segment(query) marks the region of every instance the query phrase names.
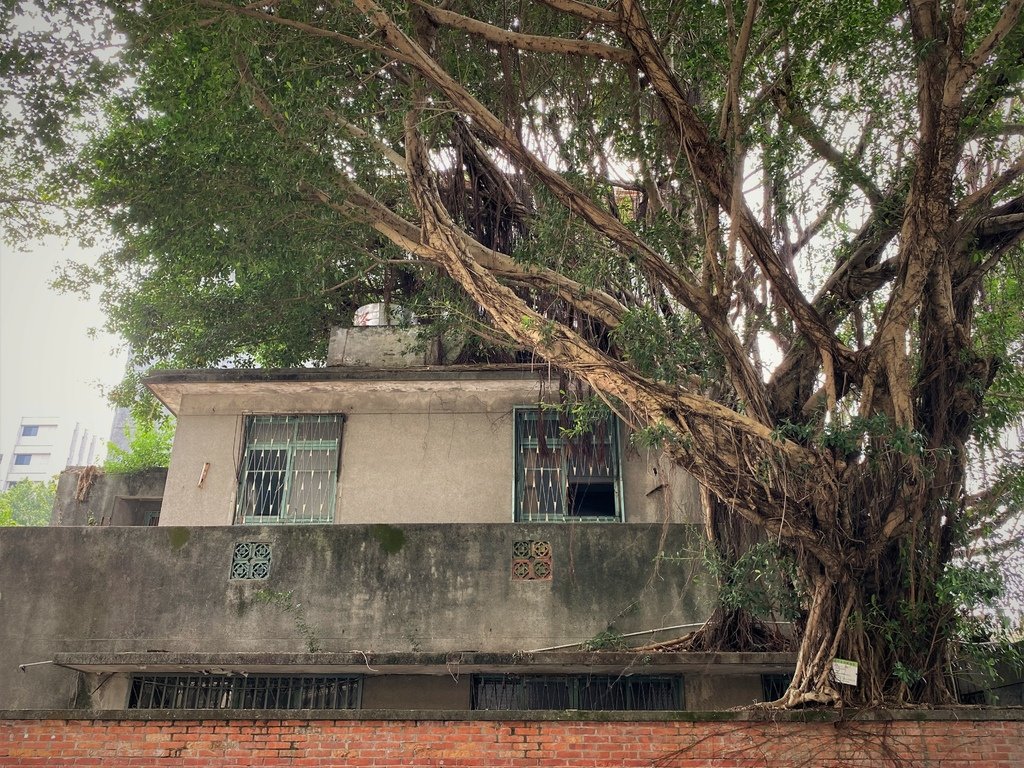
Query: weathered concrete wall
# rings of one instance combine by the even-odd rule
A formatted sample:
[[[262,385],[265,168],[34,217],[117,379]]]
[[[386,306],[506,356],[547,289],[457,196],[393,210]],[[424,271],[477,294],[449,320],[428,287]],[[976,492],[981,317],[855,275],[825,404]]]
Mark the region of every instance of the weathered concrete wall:
[[[353,714],[353,718],[300,719],[293,713],[282,713],[279,719],[179,719],[175,720],[87,719],[0,720],[0,761],[7,768],[47,765],[129,768],[144,765],[244,768],[251,766],[375,766],[379,768],[515,768],[540,766],[606,768],[629,766],[674,766],[680,768],[878,768],[902,766],[918,768],[1018,768],[1024,764],[1024,727],[1019,714],[1005,710],[989,721],[984,713],[958,712],[912,713],[908,720],[899,712],[868,719],[807,716],[807,721],[777,713],[746,721],[743,713],[718,713],[712,718],[665,719],[661,718],[579,717],[578,713],[556,715],[550,719],[529,721],[488,717],[452,720],[450,712],[404,719],[394,712],[380,711]]]
[[[155,468],[127,474],[106,474],[94,467],[75,467],[64,470],[59,476],[53,516],[50,525],[65,526],[108,525],[147,525],[147,513],[154,508],[158,510],[163,495],[167,474],[167,468]],[[77,499],[79,483],[84,473],[94,473],[89,487],[82,502]]]
[[[232,522],[237,490],[237,472],[246,413],[341,413],[346,414],[335,515],[336,523],[473,523],[510,522],[513,518],[513,476],[514,470],[513,407],[537,401],[540,392],[537,380],[519,379],[474,388],[471,382],[446,387],[403,384],[404,389],[360,388],[358,381],[332,391],[296,391],[287,397],[252,386],[250,392],[186,395],[182,397],[160,525],[226,525]],[[658,452],[631,449],[624,434],[621,442],[625,520],[630,523],[670,522],[697,523],[701,518],[696,482],[658,457]]]
[[[324,652],[453,651],[521,651],[579,642],[598,635],[612,622],[623,633],[704,620],[710,609],[711,585],[697,577],[695,562],[662,562],[657,555],[698,550],[701,533],[696,526],[595,524],[503,525],[442,525],[155,528],[99,527],[0,530],[0,685],[6,709],[68,707],[77,697],[77,673],[45,665],[20,673],[17,665],[47,660],[60,653],[174,652],[215,653],[259,652],[301,653],[314,647]],[[550,581],[513,581],[511,573],[513,542],[543,539],[551,544],[553,577]],[[272,565],[267,580],[230,580],[233,550],[237,542],[266,542],[272,546]]]

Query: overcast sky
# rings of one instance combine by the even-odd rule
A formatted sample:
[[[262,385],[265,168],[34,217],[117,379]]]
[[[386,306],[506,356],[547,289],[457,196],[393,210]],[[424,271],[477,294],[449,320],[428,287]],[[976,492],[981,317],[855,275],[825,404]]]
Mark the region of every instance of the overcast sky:
[[[4,457],[0,469],[0,478],[6,470],[20,419],[26,416],[57,416],[80,424],[104,440],[109,437],[112,410],[101,393],[101,387],[109,388],[119,382],[126,358],[116,338],[102,332],[90,339],[89,329],[102,327],[104,318],[96,300],[84,301],[76,296],[59,294],[48,286],[58,265],[69,259],[79,260],[95,258],[95,253],[85,252],[53,238],[41,244],[17,249],[0,242],[0,450]]]

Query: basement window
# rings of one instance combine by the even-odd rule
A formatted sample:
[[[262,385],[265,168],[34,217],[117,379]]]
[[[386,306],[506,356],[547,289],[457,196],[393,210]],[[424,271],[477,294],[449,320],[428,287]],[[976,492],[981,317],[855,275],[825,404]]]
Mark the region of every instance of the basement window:
[[[128,700],[128,709],[207,709],[214,710],[237,709],[359,709],[362,680],[356,676],[326,675],[304,675],[282,676],[249,674],[186,674],[182,675],[133,675]]]
[[[473,677],[472,706],[473,710],[573,710],[596,711],[675,711],[683,708],[682,678],[678,676],[622,676],[575,675],[545,676],[477,675]]]
[[[772,702],[782,698],[789,687],[792,680],[792,674],[761,674],[762,694],[762,701],[767,702]]]
[[[253,524],[300,523],[333,523],[343,416],[336,414],[314,414],[310,415],[254,416],[247,417],[245,427],[245,447],[240,468],[237,522]]]
[[[517,522],[560,522],[573,520],[604,522],[622,520],[620,473],[617,422],[611,415],[589,432],[571,438],[564,435],[567,424],[560,420],[561,415],[557,411],[523,407],[515,409],[515,445],[516,465],[515,488],[515,518]]]

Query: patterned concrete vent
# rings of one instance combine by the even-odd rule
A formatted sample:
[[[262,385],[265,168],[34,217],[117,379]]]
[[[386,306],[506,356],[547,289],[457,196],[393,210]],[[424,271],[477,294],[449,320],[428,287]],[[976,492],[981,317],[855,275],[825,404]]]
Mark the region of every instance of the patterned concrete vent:
[[[550,543],[546,541],[528,540],[530,541],[514,541],[512,549],[512,580],[541,580],[548,581],[552,579],[552,552]]]
[[[234,545],[230,579],[235,580],[260,580],[268,578],[272,561],[272,549],[271,544],[264,542],[239,542]]]

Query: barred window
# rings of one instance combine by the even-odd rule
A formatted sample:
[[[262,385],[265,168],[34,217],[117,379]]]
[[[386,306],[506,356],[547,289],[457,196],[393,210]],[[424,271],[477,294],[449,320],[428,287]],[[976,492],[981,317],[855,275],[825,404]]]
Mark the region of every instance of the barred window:
[[[569,520],[594,521],[622,520],[617,421],[611,416],[596,425],[593,430],[579,436],[567,437],[558,412],[541,410],[537,408],[516,408],[515,413],[515,451],[516,455],[515,518],[521,522],[557,522]]]
[[[762,694],[762,701],[767,702],[772,702],[782,698],[789,686],[792,680],[792,674],[761,674]]]
[[[650,711],[679,710],[683,707],[681,678],[677,676],[609,676],[584,675],[548,676],[478,675],[473,677],[472,706],[474,710],[556,710],[571,709],[591,711]]]
[[[245,427],[245,449],[240,468],[237,521],[241,523],[320,523],[333,522],[343,417],[336,414],[316,414],[312,415],[247,416]]]
[[[127,704],[129,709],[357,709],[360,703],[361,681],[357,676],[317,675],[278,676],[264,675],[185,674],[181,675],[133,675]]]

